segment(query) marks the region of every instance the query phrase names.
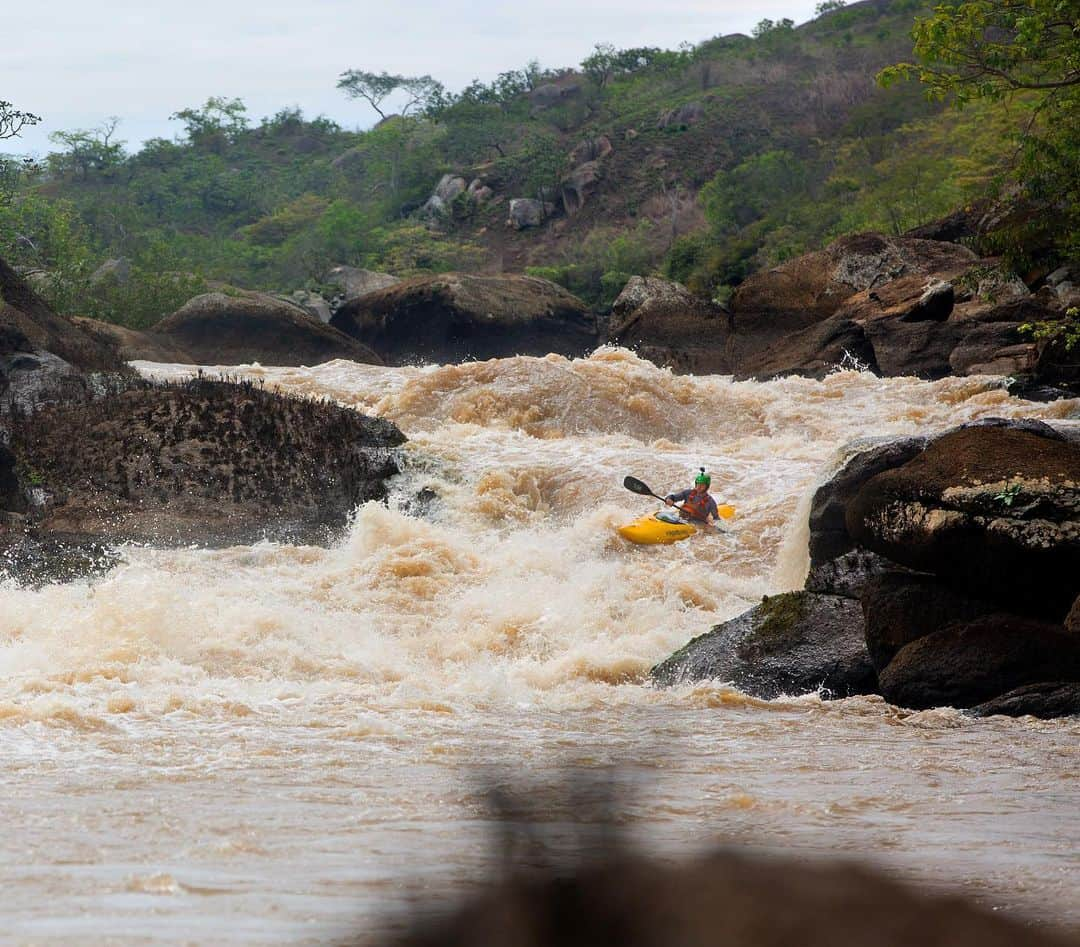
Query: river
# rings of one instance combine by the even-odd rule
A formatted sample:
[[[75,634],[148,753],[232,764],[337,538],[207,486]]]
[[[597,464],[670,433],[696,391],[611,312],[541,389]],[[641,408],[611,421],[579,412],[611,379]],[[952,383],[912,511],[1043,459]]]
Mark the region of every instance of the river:
[[[1064,418],[1080,403],[1030,404],[1007,397],[997,378],[883,379],[846,370],[824,379],[734,383],[725,377],[676,377],[625,351],[604,349],[587,359],[519,358],[446,366],[382,368],[337,361],[311,369],[233,368],[287,392],[324,397],[394,420],[410,438],[389,505],[367,504],[333,548],[261,544],[215,550],[123,548],[121,564],[102,578],[31,590],[0,582],[0,714],[2,942],[24,944],[329,944],[346,932],[383,930],[412,905],[440,903],[483,875],[491,863],[491,820],[483,796],[490,783],[511,782],[554,793],[568,771],[605,774],[623,789],[612,817],[639,844],[668,858],[726,841],[803,854],[839,853],[1025,918],[1080,928],[1080,722],[969,718],[948,709],[910,714],[875,698],[753,700],[720,683],[660,692],[643,683],[651,664],[768,593],[800,586],[805,571],[807,498],[858,442],[933,431],[986,416]],[[653,506],[620,488],[629,473],[664,491],[686,485],[701,464],[712,472],[714,495],[738,509],[731,532],[664,547],[630,547],[612,529]],[[557,805],[543,816],[571,837],[590,816]],[[148,377],[181,378],[191,367],[138,364]],[[428,488],[422,516],[414,497]]]

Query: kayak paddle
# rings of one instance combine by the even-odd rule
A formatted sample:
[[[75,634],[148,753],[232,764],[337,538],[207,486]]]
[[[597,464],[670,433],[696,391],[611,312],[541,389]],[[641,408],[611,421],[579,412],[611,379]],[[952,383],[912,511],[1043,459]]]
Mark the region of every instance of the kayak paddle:
[[[654,492],[642,481],[630,476],[624,477],[623,486],[630,491],[640,495],[651,496],[666,503],[666,498],[660,496]],[[718,506],[718,513],[721,518],[730,519],[735,515],[735,511],[733,507],[729,505]]]

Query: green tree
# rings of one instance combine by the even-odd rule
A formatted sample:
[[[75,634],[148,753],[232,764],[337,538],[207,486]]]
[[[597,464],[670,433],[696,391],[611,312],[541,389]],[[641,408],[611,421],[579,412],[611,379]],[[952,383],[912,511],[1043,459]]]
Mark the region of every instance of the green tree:
[[[916,19],[913,35],[917,62],[901,62],[879,72],[878,81],[885,87],[900,79],[915,78],[923,83],[931,99],[950,99],[959,106],[978,100],[994,101],[1016,94],[1040,96],[1039,103],[1021,140],[1021,157],[1015,169],[1028,198],[1048,209],[1055,208],[1059,217],[1049,239],[1064,253],[1075,252],[1080,245],[1080,0],[979,0],[939,4],[932,15]],[[1007,240],[1017,248],[1023,239],[1013,234]],[[1006,253],[1024,253],[1006,246]]]
[[[50,169],[59,174],[72,174],[85,178],[93,171],[103,171],[116,167],[125,159],[124,142],[113,139],[121,119],[113,115],[101,125],[93,129],[81,129],[53,132],[49,137],[49,141],[63,146],[64,151],[49,156]]]
[[[235,142],[248,127],[247,108],[241,99],[212,96],[200,107],[180,110],[170,116],[170,120],[178,120],[183,123],[188,140],[194,145],[210,146],[212,150],[222,144]]]
[[[408,77],[385,72],[377,73],[351,69],[341,74],[337,86],[350,98],[366,101],[384,121],[387,116],[381,105],[389,96],[399,93],[404,97],[397,113],[403,116],[423,111],[432,103],[442,100],[445,95],[444,86],[430,76]]]
[[[898,79],[916,77],[927,86],[928,94],[941,100],[951,96],[960,104],[978,98],[997,98],[1021,90],[1061,91],[1075,89],[1080,83],[1080,2],[1076,0],[980,0],[939,5],[932,16],[915,19],[914,50],[921,62],[902,62],[882,70],[878,80],[886,86]]]

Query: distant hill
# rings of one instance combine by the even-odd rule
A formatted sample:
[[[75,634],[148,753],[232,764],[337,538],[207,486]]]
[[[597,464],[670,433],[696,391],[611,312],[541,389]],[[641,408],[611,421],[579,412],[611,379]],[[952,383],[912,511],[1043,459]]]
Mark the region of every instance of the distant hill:
[[[2,167],[11,199],[0,198],[0,255],[26,269],[41,268],[43,290],[59,308],[135,325],[147,324],[178,305],[202,278],[266,290],[318,289],[331,266],[348,264],[405,276],[446,270],[531,272],[554,279],[600,308],[612,301],[630,275],[663,272],[685,282],[697,293],[722,299],[753,271],[818,247],[837,235],[867,228],[899,233],[943,214],[979,194],[1003,163],[1030,104],[982,105],[957,112],[926,101],[915,83],[883,91],[873,80],[879,68],[911,56],[911,22],[927,5],[911,0],[821,4],[828,11],[803,26],[762,21],[754,35],[717,37],[677,51],[599,49],[581,67],[556,72],[522,69],[415,116],[391,116],[367,133],[352,133],[289,109],[250,127],[240,102],[221,99],[182,113],[188,137],[180,142],[153,140],[133,156],[95,134],[69,136],[68,147],[34,172]],[[118,295],[89,282],[90,274],[106,257],[132,260],[136,289]]]

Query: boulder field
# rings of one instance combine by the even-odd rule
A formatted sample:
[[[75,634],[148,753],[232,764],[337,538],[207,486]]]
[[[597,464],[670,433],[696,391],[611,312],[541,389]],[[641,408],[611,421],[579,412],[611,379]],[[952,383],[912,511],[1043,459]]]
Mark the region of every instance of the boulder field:
[[[610,339],[674,370],[762,379],[792,374],[819,378],[841,366],[864,368],[883,376],[911,375],[931,379],[952,375],[1011,374],[1030,392],[1038,388],[1052,398],[1054,385],[1080,391],[1080,350],[1067,351],[1060,342],[1036,341],[1018,331],[1024,323],[1061,319],[1080,299],[1072,279],[1080,276],[1067,267],[1042,279],[1035,293],[996,259],[980,258],[960,244],[914,236],[893,237],[870,233],[846,236],[827,247],[751,276],[738,288],[727,310],[692,296],[680,285],[659,279],[632,279],[614,305]]]
[[[113,346],[125,360],[146,360],[211,365],[230,365],[256,362],[280,366],[313,365],[339,358],[371,364],[382,364],[382,359],[366,346],[336,330],[300,304],[263,293],[231,290],[206,293],[192,298],[179,309],[147,330],[139,331],[86,319],[78,319],[79,327],[105,344]]]
[[[810,514],[809,571],[803,591],[767,598],[761,605],[697,638],[651,671],[652,679],[662,686],[707,679],[728,680],[750,693],[764,698],[820,690],[828,696],[878,692],[891,702],[916,709],[947,705],[982,714],[1053,716],[1080,714],[1080,432],[1067,424],[1058,429],[1041,422],[992,420],[959,427],[933,438],[910,438],[857,451],[814,495]]]

